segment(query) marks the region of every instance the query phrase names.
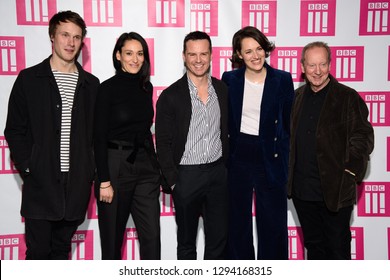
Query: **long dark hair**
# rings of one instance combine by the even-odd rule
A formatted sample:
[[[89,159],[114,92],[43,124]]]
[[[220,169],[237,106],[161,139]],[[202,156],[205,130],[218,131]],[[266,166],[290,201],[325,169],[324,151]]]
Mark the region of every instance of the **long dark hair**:
[[[119,50],[120,54],[126,41],[131,40],[136,40],[141,43],[143,51],[144,57],[144,61],[142,66],[140,70],[140,81],[141,87],[145,90],[147,90],[147,85],[150,80],[150,60],[148,47],[147,43],[143,37],[139,34],[135,32],[131,32],[127,33],[123,33],[118,39],[116,43],[114,48],[112,57],[113,61],[113,65],[117,72],[122,72],[122,67],[121,62],[116,58],[116,54]]]
[[[241,52],[241,43],[244,38],[252,38],[259,43],[260,46],[264,49],[266,58],[269,57],[270,53],[275,49],[275,45],[271,42],[268,39],[260,30],[252,26],[246,26],[235,33],[232,40],[232,56],[231,60],[234,68],[240,67],[244,64],[243,60],[239,57],[237,53]]]

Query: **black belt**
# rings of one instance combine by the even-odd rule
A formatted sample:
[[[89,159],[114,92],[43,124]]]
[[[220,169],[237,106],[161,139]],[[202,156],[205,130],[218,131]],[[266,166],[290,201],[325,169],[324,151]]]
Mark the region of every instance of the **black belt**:
[[[213,162],[209,163],[202,164],[186,165],[181,165],[178,167],[185,169],[193,169],[197,168],[201,169],[205,169],[214,167],[224,162],[222,157],[217,160]]]
[[[109,143],[108,141],[107,146],[110,149],[125,150],[129,150],[134,149],[134,146],[130,145],[121,145],[116,143],[110,142]]]

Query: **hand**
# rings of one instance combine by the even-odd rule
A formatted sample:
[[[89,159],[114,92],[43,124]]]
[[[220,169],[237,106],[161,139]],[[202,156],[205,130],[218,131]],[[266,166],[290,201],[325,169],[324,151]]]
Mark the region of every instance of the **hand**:
[[[111,182],[102,182],[100,185],[99,193],[100,193],[99,198],[101,202],[110,203],[111,203],[114,195],[114,191],[112,185],[109,183]]]

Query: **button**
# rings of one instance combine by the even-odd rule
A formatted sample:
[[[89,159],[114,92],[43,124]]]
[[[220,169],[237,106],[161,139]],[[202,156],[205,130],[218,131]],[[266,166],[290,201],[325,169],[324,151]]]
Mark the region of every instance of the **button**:
[[[275,136],[274,141],[277,141],[277,137],[276,138]]]
[[[279,123],[278,122],[277,118],[275,121],[275,124]]]
[[[57,103],[56,108],[60,108],[60,105],[58,104]]]
[[[275,155],[274,153],[274,157],[277,158],[278,156],[277,152]]]

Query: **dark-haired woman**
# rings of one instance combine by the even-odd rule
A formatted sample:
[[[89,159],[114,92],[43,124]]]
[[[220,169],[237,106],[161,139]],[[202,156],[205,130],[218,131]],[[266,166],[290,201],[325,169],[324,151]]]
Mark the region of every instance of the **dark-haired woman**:
[[[150,129],[154,113],[152,99],[153,87],[149,80],[150,76],[150,61],[147,43],[142,36],[134,32],[122,34],[118,39],[114,48],[112,56],[116,74],[101,84],[98,93],[95,112],[95,158],[97,169],[97,179],[95,183],[95,194],[97,199],[99,228],[101,241],[102,259],[122,259],[122,248],[127,221],[131,213],[136,228],[140,245],[140,258],[144,260],[149,259],[155,260],[160,259],[161,251],[160,238],[159,171]]]
[[[232,62],[237,69],[223,73],[222,80],[228,85],[229,103],[229,136],[230,144],[228,170],[228,177],[230,204],[230,219],[228,249],[230,259],[255,259],[255,252],[253,244],[253,232],[252,217],[253,193],[255,193],[255,205],[257,236],[257,259],[288,259],[287,226],[287,197],[286,188],[288,167],[290,114],[294,93],[293,81],[290,73],[272,68],[267,64],[266,59],[275,47],[264,34],[254,27],[248,26],[236,32],[233,38],[233,49]]]

